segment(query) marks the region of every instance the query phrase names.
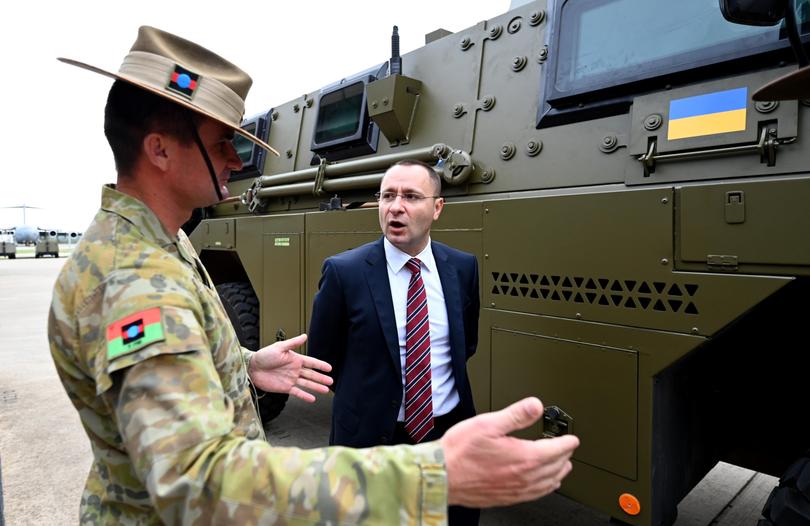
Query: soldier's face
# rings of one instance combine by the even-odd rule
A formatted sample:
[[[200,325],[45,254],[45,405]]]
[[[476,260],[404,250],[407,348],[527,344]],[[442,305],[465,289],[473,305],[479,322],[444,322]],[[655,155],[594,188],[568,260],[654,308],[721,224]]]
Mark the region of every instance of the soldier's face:
[[[380,192],[382,197],[379,203],[379,218],[382,231],[388,241],[404,252],[416,257],[425,247],[429,237],[432,222],[438,219],[442,211],[444,202],[442,198],[433,198],[437,193],[436,189],[424,167],[416,165],[398,165],[389,169],[381,183]],[[402,196],[411,196],[409,200]],[[388,194],[389,199],[384,198]]]
[[[217,182],[224,199],[229,196],[226,184],[232,172],[241,169],[242,163],[232,143],[233,131],[229,128],[215,121],[205,118],[198,126],[198,132],[208,154],[217,177]],[[180,148],[180,167],[181,173],[176,181],[186,187],[182,193],[188,200],[188,205],[197,208],[208,206],[217,203],[219,199],[213,186],[206,163],[197,145],[193,142]]]

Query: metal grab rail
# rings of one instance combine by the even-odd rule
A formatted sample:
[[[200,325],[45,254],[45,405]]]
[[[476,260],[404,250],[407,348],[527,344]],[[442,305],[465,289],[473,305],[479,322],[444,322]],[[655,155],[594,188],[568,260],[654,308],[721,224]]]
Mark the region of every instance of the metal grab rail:
[[[319,166],[276,175],[266,175],[256,178],[250,188],[240,195],[240,200],[252,213],[264,209],[267,198],[305,194],[321,195],[327,193],[375,187],[379,185],[386,169],[397,162],[411,159],[423,161],[439,160],[443,161],[439,171],[444,180],[451,184],[459,184],[465,181],[473,171],[473,165],[469,154],[460,150],[453,150],[447,144],[439,143],[432,146],[375,157],[331,164],[322,161]]]
[[[775,166],[776,148],[780,145],[788,144],[795,142],[796,138],[780,139],[776,138],[776,129],[763,128],[758,142],[755,144],[699,150],[667,154],[656,154],[657,142],[651,142],[647,153],[640,156],[636,159],[643,164],[644,172],[644,178],[655,172],[656,164],[661,162],[729,155],[737,153],[759,153],[761,162],[771,166]]]

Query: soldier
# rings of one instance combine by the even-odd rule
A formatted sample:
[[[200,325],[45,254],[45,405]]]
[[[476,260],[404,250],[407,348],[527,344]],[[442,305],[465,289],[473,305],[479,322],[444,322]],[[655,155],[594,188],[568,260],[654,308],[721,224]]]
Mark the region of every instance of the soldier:
[[[418,445],[366,449],[330,448],[311,450],[276,448],[267,443],[250,395],[248,377],[262,390],[287,393],[311,401],[331,384],[329,364],[293,352],[306,340],[305,334],[251,353],[241,347],[207,273],[180,227],[196,208],[212,205],[227,196],[227,177],[242,165],[230,141],[235,131],[271,152],[270,146],[239,128],[251,79],[237,67],[200,46],[154,28],[143,27],[117,74],[76,61],[60,60],[116,79],[109,93],[105,114],[105,132],[116,162],[117,184],[103,187],[101,208],[56,281],[49,319],[50,348],[60,378],[91,441],[94,458],[81,503],[81,523],[416,524],[445,524],[448,503],[477,507],[504,505],[535,499],[556,489],[571,468],[570,457],[579,441],[573,436],[537,441],[519,440],[505,435],[535,423],[542,413],[542,403],[531,397],[500,411],[470,419],[450,429],[441,440]]]

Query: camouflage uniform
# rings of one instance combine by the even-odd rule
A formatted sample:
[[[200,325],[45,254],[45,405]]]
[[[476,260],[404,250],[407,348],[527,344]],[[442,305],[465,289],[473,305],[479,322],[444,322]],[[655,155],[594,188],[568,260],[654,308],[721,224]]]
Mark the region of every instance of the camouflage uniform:
[[[240,347],[229,320],[205,270],[183,232],[169,237],[153,212],[136,199],[116,191],[112,185],[103,189],[101,209],[56,280],[49,320],[50,348],[58,373],[90,439],[94,457],[81,504],[80,518],[82,523],[148,524],[163,522],[171,524],[445,524],[447,489],[442,449],[436,444],[356,450],[341,448],[308,450],[276,448],[267,443],[249,393],[246,362],[251,352]]]

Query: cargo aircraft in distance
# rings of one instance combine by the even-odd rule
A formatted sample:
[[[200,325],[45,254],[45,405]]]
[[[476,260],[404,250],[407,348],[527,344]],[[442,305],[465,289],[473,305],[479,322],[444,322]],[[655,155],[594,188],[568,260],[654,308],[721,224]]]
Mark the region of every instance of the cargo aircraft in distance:
[[[35,245],[42,234],[47,237],[57,237],[60,243],[70,243],[77,242],[82,235],[80,232],[64,231],[53,229],[46,229],[33,226],[27,224],[25,214],[26,209],[38,209],[39,207],[25,205],[9,206],[2,208],[21,208],[23,211],[23,224],[2,229],[5,232],[13,234],[16,244],[21,245]]]

